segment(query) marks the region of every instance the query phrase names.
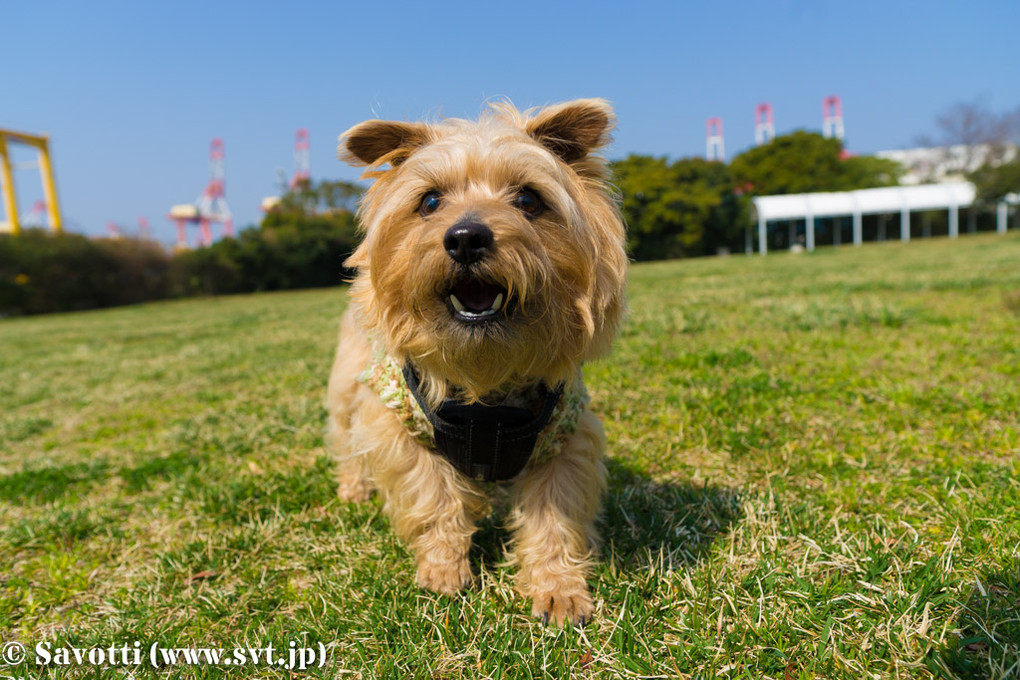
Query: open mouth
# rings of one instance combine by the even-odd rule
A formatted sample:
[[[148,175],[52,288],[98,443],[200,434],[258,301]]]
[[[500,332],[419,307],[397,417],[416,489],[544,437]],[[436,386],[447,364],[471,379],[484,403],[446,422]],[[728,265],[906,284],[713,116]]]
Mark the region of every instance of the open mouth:
[[[491,283],[475,279],[464,279],[455,284],[449,294],[448,300],[454,316],[459,321],[470,323],[475,323],[494,320],[507,303],[507,292],[505,288]]]

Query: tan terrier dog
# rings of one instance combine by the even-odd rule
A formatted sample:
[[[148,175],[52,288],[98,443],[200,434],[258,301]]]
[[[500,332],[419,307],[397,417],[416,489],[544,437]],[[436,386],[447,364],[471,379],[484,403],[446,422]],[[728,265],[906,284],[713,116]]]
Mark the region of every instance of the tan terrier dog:
[[[374,486],[381,494],[394,529],[415,551],[419,585],[449,595],[472,583],[469,549],[477,521],[490,511],[483,482],[513,480],[512,545],[520,592],[533,600],[533,613],[547,622],[584,624],[592,616],[593,602],[586,583],[597,539],[595,521],[606,482],[602,425],[589,408],[581,373],[581,363],[606,352],[623,313],[626,266],[623,224],[608,184],[606,162],[594,153],[607,144],[615,116],[607,102],[591,98],[521,113],[508,104],[495,104],[477,121],[450,119],[434,124],[368,120],[342,135],[339,155],[353,165],[388,168],[365,171],[377,180],[367,192],[359,213],[365,237],[347,263],[357,269],[329,384],[327,442],[339,461],[339,496],[350,501],[365,500]]]

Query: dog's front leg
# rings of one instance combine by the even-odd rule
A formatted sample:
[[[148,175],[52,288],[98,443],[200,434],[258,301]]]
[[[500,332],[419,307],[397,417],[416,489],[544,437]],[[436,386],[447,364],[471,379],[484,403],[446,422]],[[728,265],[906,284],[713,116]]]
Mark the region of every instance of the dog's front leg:
[[[458,474],[450,464],[416,442],[404,432],[394,433],[397,441],[374,461],[375,480],[385,499],[385,509],[398,536],[408,542],[415,553],[417,562],[416,580],[419,585],[439,593],[452,594],[470,585],[472,577],[469,555],[472,536],[476,529],[476,522],[488,509],[487,501],[470,482]]]
[[[594,606],[586,583],[598,538],[594,526],[607,476],[604,460],[605,440],[601,424],[589,410],[580,419],[577,430],[563,445],[561,452],[549,460],[526,469],[517,485],[512,527],[514,531],[514,558],[519,567],[518,588],[522,594],[532,599],[534,615],[557,624],[569,623],[583,625],[590,619]]]

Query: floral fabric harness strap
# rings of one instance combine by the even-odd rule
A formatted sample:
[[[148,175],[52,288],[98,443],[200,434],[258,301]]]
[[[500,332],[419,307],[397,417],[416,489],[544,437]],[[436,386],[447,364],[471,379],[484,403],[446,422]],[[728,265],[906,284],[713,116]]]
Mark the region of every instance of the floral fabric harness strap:
[[[389,408],[393,410],[417,441],[447,459],[458,471],[476,480],[494,482],[510,480],[520,474],[528,464],[538,464],[558,454],[564,441],[576,431],[578,420],[590,399],[579,376],[568,385],[562,383],[552,390],[543,382],[497,400],[497,405],[467,404],[449,398],[432,411],[421,396],[419,376],[410,364],[400,365],[390,357],[377,356],[376,363],[361,375],[360,380],[375,390]]]

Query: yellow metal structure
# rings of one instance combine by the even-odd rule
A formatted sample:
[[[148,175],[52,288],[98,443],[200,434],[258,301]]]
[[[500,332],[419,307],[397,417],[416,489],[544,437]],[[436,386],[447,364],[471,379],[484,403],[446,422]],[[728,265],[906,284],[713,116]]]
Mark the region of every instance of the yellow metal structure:
[[[44,193],[44,197],[51,229],[57,233],[61,232],[62,226],[49,149],[49,140],[47,136],[0,129],[0,188],[7,220],[0,222],[0,232],[8,232],[16,235],[20,234],[20,229],[10,156],[8,149],[8,142],[20,143],[36,148],[38,152],[38,160]]]

